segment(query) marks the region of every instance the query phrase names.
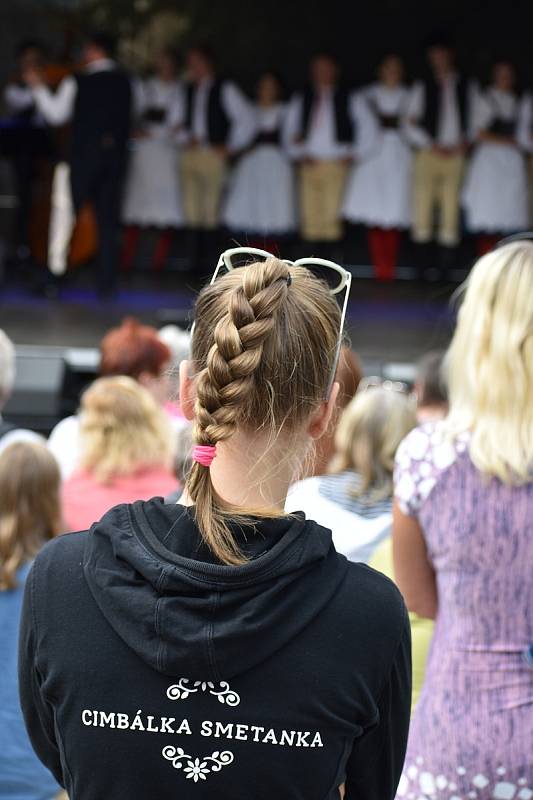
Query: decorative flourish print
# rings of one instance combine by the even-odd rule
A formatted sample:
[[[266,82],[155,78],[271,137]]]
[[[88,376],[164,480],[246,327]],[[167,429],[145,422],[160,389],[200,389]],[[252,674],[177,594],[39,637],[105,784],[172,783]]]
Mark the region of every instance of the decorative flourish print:
[[[170,686],[167,691],[167,697],[171,700],[185,700],[192,694],[199,692],[207,692],[216,697],[220,703],[233,707],[239,705],[240,701],[240,696],[233,690],[231,690],[228,683],[224,681],[216,685],[210,681],[196,681],[192,682],[186,678],[180,678],[177,683]]]
[[[202,758],[195,758],[185,753],[182,748],[170,745],[163,748],[162,753],[163,757],[171,762],[175,769],[182,769],[187,779],[191,779],[196,783],[200,780],[206,780],[206,776],[210,773],[215,772],[219,772],[223,767],[232,763],[234,759],[232,751],[215,751],[210,756],[206,756]]]

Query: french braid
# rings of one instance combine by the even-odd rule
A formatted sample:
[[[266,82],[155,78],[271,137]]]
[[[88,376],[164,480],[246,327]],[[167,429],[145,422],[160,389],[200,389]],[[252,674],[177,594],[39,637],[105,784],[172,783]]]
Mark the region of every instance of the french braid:
[[[264,262],[253,264],[224,276],[201,292],[197,304],[196,322],[192,345],[193,358],[197,366],[194,441],[197,445],[215,445],[230,438],[239,426],[258,425],[269,416],[279,428],[287,418],[296,423],[305,417],[323,398],[335,352],[339,321],[338,308],[323,285],[305,270],[288,267],[284,262],[273,257]],[[195,505],[196,521],[206,544],[224,564],[240,564],[245,560],[232,535],[227,521],[232,515],[214,491],[209,468],[194,461],[187,482],[188,492]],[[300,366],[300,373],[294,378],[295,365]]]

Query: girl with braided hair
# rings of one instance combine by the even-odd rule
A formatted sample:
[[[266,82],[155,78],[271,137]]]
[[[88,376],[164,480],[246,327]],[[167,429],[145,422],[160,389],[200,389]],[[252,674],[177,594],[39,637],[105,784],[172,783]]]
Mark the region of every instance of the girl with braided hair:
[[[194,422],[192,466],[182,498],[172,505],[159,498],[115,507],[87,532],[66,535],[37,558],[26,597],[21,637],[22,704],[34,748],[75,800],[207,798],[393,800],[404,757],[410,705],[410,650],[408,618],[399,592],[389,580],[364,565],[347,562],[332,546],[331,532],[298,513],[284,513],[287,490],[329,422],[338,389],[335,378],[350,277],[341,267],[325,262],[285,262],[254,250],[252,262],[238,267],[227,250],[210,285],[203,289],[197,301],[190,362],[180,365],[180,401],[185,415]],[[333,288],[321,278],[329,270],[338,280]],[[342,287],[345,291],[342,315],[335,298]]]

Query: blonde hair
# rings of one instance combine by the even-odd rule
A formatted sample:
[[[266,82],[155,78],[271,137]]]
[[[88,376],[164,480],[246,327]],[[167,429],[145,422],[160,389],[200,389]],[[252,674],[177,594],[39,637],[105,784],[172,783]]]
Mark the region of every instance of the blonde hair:
[[[60,475],[56,461],[44,444],[33,442],[17,442],[6,447],[0,454],[0,591],[17,588],[16,571],[27,561],[35,557],[45,542],[60,533],[61,517],[59,493]]]
[[[90,472],[101,483],[109,482],[118,475],[129,475],[142,468],[159,465],[170,468],[173,453],[171,445],[172,438],[168,423],[162,410],[148,391],[131,378],[124,376],[98,378],[85,392],[82,397],[80,421],[81,457],[80,466]]]
[[[446,365],[450,399],[450,411],[447,421],[448,430],[453,437],[466,430],[472,431],[469,449],[471,460],[480,471],[510,484],[531,482],[533,461],[533,243],[523,241],[505,245],[478,260],[465,284],[465,295],[459,312],[457,327],[446,358]]]
[[[396,451],[401,441],[416,424],[416,416],[414,406],[409,397],[402,393],[380,387],[373,387],[355,395],[342,414],[335,436],[335,446],[336,452],[328,472],[339,473],[348,470],[356,472],[361,477],[361,482],[353,491],[354,495],[369,494],[368,502],[374,502],[392,495],[392,478]]]
[[[234,270],[203,289],[197,301],[195,326],[192,341],[192,356],[196,374],[196,400],[193,439],[196,444],[214,445],[230,438],[236,431],[265,429],[275,439],[282,430],[295,432],[325,398],[335,363],[340,324],[339,308],[325,285],[304,268],[289,266],[273,257],[265,261]],[[228,523],[233,517],[245,521],[255,510],[226,507],[213,488],[209,469],[194,461],[187,482],[188,493],[195,504],[196,521],[206,544],[220,561],[227,564],[240,564],[245,560],[232,535]],[[265,513],[261,516],[277,516],[279,512]]]

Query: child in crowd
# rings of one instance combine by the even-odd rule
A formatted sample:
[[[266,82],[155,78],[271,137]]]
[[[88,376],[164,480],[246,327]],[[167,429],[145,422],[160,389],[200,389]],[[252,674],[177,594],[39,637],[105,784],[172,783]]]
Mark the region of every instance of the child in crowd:
[[[17,672],[18,632],[25,583],[33,560],[45,543],[61,532],[62,528],[59,491],[60,479],[58,466],[44,444],[26,441],[9,444],[0,454],[0,784],[0,797],[6,800],[53,800],[59,791],[59,787],[52,775],[38,760],[29,741],[20,709]]]
[[[78,467],[63,484],[63,501],[66,524],[69,530],[85,530],[114,505],[168,493],[176,489],[177,482],[172,470],[173,450],[171,430],[164,413],[149,392],[129,377],[100,378],[82,396],[80,419],[81,458]]]

